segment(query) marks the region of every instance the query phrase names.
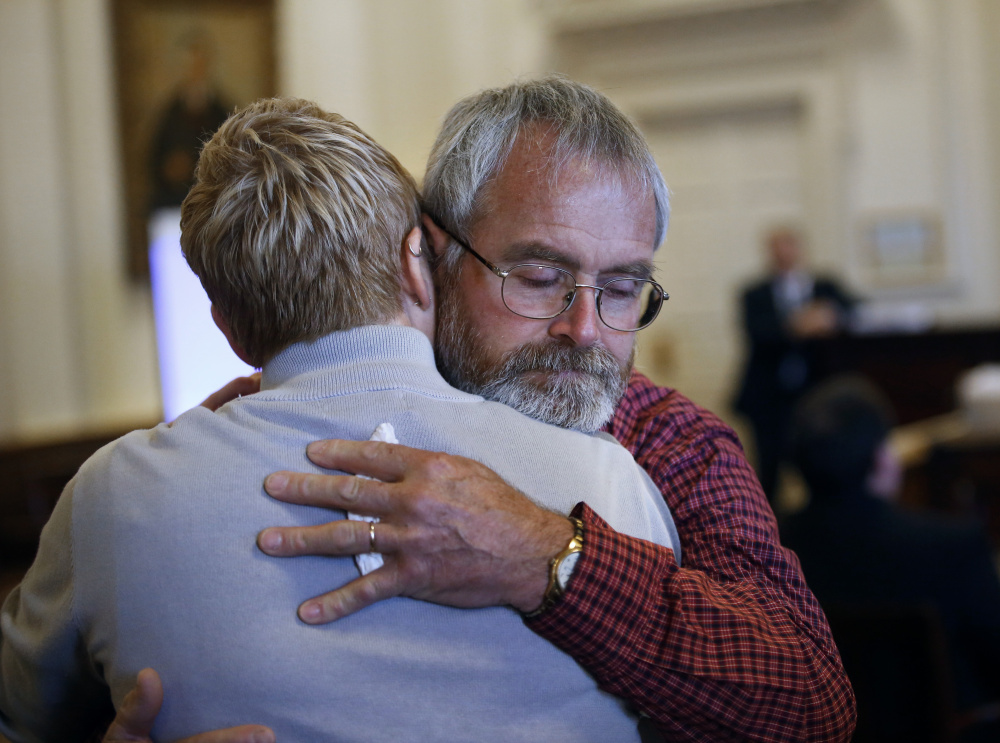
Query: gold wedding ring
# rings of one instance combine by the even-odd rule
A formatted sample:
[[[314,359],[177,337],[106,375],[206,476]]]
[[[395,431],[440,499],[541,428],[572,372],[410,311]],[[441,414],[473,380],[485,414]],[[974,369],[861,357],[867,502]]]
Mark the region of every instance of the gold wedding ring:
[[[375,530],[376,522],[370,522],[369,535],[370,552],[372,553],[376,552],[376,539]]]

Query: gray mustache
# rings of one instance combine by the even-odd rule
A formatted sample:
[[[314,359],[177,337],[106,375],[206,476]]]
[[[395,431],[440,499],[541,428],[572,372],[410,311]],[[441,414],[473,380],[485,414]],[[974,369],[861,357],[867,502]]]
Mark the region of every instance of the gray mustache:
[[[549,371],[553,372],[574,371],[601,376],[607,375],[618,376],[618,362],[606,349],[596,347],[580,348],[571,348],[528,346],[513,352],[503,365],[505,371],[516,373],[535,371]]]

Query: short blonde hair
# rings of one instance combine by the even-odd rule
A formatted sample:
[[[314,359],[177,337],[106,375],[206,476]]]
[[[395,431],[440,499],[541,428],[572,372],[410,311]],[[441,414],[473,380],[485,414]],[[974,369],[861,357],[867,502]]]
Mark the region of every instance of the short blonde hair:
[[[415,181],[394,157],[352,123],[303,99],[263,99],[233,114],[204,147],[197,166],[194,185],[182,204],[181,243],[185,256],[239,346],[258,367],[292,343],[314,340],[333,331],[387,321],[401,312],[399,247],[411,229],[419,225],[420,203]]]

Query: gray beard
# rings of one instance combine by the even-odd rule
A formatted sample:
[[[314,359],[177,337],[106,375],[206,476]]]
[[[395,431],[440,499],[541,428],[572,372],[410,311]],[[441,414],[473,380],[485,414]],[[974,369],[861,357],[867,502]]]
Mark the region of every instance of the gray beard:
[[[533,418],[561,427],[590,432],[599,430],[613,415],[616,407],[626,390],[632,366],[632,357],[624,366],[603,346],[570,347],[556,343],[526,345],[504,354],[495,361],[488,356],[481,334],[473,328],[464,316],[459,316],[455,302],[451,301],[447,287],[441,286],[436,334],[436,356],[438,368],[448,382],[459,389],[509,406]],[[556,374],[569,371],[578,373],[564,378]]]

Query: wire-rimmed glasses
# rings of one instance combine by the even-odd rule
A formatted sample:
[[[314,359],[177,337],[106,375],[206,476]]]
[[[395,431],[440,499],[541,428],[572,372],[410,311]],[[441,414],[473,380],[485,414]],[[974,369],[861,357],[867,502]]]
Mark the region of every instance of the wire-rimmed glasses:
[[[488,261],[463,241],[441,228],[453,240],[501,279],[501,297],[506,307],[515,314],[530,319],[552,319],[572,307],[579,288],[590,288],[594,290],[598,315],[604,324],[617,331],[635,332],[648,326],[655,320],[664,302],[669,296],[658,283],[650,279],[630,277],[616,277],[599,286],[578,283],[574,274],[566,269],[544,264],[519,264],[504,270]]]

